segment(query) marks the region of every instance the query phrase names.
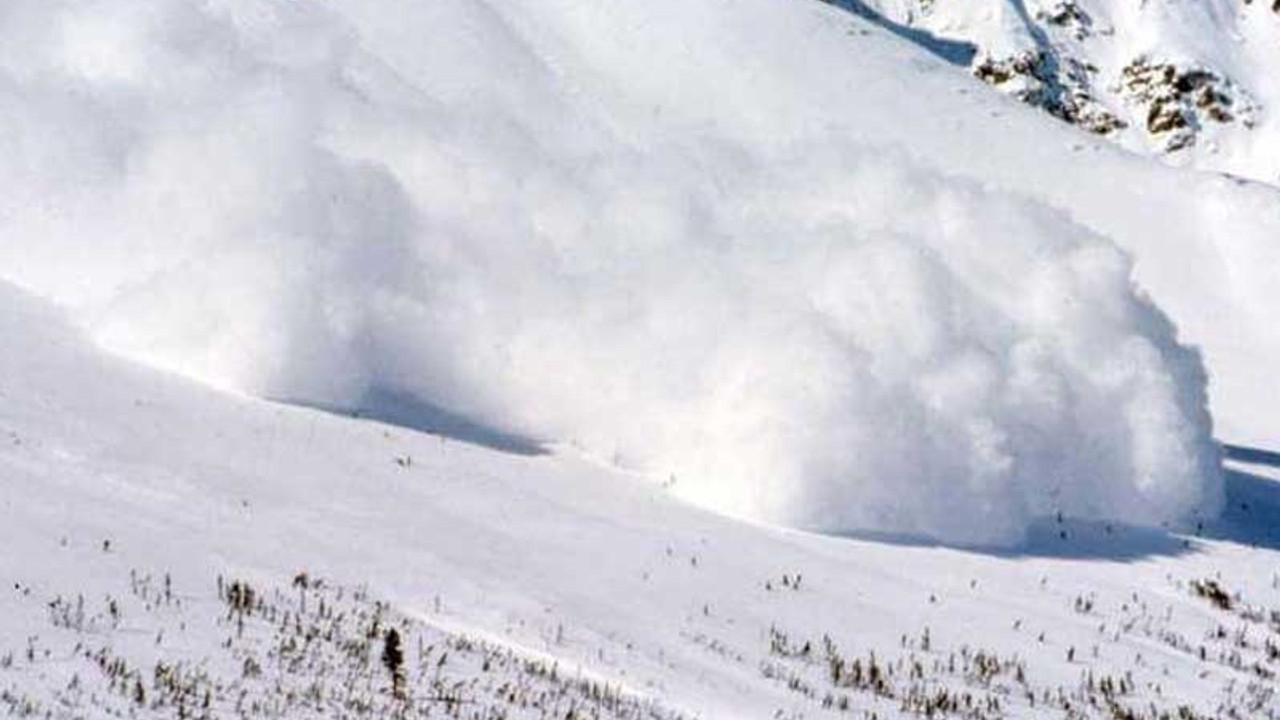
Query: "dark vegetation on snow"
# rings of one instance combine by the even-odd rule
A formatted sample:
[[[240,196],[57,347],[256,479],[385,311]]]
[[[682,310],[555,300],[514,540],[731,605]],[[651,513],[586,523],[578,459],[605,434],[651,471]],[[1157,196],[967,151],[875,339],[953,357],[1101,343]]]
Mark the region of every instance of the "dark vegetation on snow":
[[[828,634],[818,638],[797,637],[776,626],[769,630],[769,659],[759,664],[762,678],[781,684],[813,706],[869,720],[906,716],[979,720],[1025,717],[1060,717],[1069,720],[1233,720],[1277,717],[1276,674],[1280,667],[1280,610],[1248,605],[1213,578],[1170,583],[1206,601],[1213,614],[1201,638],[1189,637],[1173,626],[1171,607],[1159,612],[1136,594],[1104,614],[1095,595],[1080,595],[1073,600],[1073,613],[1098,618],[1097,642],[1089,647],[1065,646],[1062,659],[1079,669],[1079,681],[1073,685],[1037,683],[1034,670],[1021,654],[964,645],[954,648],[941,648],[927,626],[916,635],[904,634],[893,652],[869,648],[854,653],[841,648]],[[1222,676],[1222,691],[1213,707],[1197,707],[1178,700],[1158,653],[1135,653],[1122,671],[1104,671],[1096,660],[1105,652],[1111,652],[1127,636],[1153,641],[1160,652],[1170,651],[1189,656],[1202,666],[1201,677]],[[1027,637],[1038,646],[1054,642],[1045,630]],[[702,645],[717,650],[716,641],[701,637]],[[1021,620],[1014,621],[1013,632],[1026,632]]]
[[[167,574],[161,579],[133,571],[130,597],[99,599],[56,597],[47,602],[49,628],[33,631],[24,648],[0,649],[0,714],[23,718],[123,717],[210,720],[221,718],[456,718],[466,720],[548,719],[567,720],[674,720],[681,716],[613,684],[588,678],[549,659],[528,655],[464,634],[447,632],[402,614],[360,589],[341,588],[299,572],[289,587],[259,587],[241,579],[217,578],[215,598],[177,595]],[[196,632],[212,632],[218,641],[192,647],[183,636]]]

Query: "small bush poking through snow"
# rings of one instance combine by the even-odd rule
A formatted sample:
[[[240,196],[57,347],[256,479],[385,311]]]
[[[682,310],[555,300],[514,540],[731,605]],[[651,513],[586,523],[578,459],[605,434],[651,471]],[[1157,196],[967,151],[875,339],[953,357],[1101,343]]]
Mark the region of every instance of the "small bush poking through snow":
[[[626,687],[560,665],[556,659],[520,652],[495,642],[445,630],[401,614],[358,587],[311,585],[312,601],[277,585],[244,595],[249,586],[241,580],[219,589],[219,605],[197,596],[191,607],[158,604],[150,575],[130,575],[135,597],[125,600],[137,625],[126,628],[68,627],[56,619],[27,641],[27,657],[15,661],[11,649],[0,650],[0,716],[23,718],[123,717],[210,720],[217,718],[279,718],[315,720],[334,718],[466,718],[478,720],[529,720],[551,718],[606,720],[680,720],[686,716]],[[130,640],[168,630],[176,644],[140,645]],[[253,615],[243,614],[245,597],[252,597]],[[221,612],[224,603],[237,613],[234,619]]]

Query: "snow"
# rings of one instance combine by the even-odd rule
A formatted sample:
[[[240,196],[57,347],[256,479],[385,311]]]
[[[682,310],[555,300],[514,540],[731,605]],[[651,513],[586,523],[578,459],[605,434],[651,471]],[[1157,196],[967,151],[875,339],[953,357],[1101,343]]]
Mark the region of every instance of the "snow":
[[[1264,651],[1274,631],[1252,614],[1280,604],[1274,578],[1280,551],[1272,520],[1280,509],[1275,483],[1237,470],[1228,477],[1232,510],[1194,539],[1126,525],[1050,520],[1014,552],[979,552],[807,534],[736,521],[691,508],[657,485],[562,454],[522,455],[499,452],[397,427],[221,393],[99,353],[41,302],[5,290],[0,332],[20,353],[0,353],[0,522],[7,551],[0,555],[0,699],[65,716],[104,717],[107,707],[148,717],[171,717],[188,684],[190,711],[209,688],[214,716],[236,716],[236,696],[263,704],[249,716],[325,717],[308,693],[373,702],[370,718],[389,702],[389,679],[373,656],[351,656],[338,644],[365,637],[375,612],[405,636],[417,709],[442,709],[431,697],[441,676],[483,707],[506,707],[510,718],[540,717],[537,709],[510,707],[484,689],[509,680],[553,693],[573,691],[518,669],[525,660],[556,664],[564,678],[590,677],[655,708],[657,717],[747,718],[848,716],[822,703],[826,693],[887,718],[898,717],[907,692],[945,688],[1000,702],[1010,717],[1062,717],[1058,695],[1083,708],[1103,677],[1126,678],[1129,689],[1113,698],[1125,708],[1191,708],[1206,716],[1229,707],[1271,718],[1277,709],[1258,672],[1275,667]],[[826,634],[845,660],[899,665],[884,698],[862,686],[831,686],[822,638]],[[231,582],[244,582],[269,604],[239,620],[227,597]],[[1232,610],[1214,609],[1190,584],[1212,579],[1238,598]],[[331,627],[318,604],[342,615],[336,639],[301,640],[309,627]],[[1000,672],[985,681],[970,668],[975,653],[1000,658]],[[161,664],[188,679],[175,691],[153,672]],[[126,682],[96,661],[100,654],[124,662]],[[326,588],[301,593],[292,578],[303,572]],[[482,671],[478,641],[495,657],[515,656]],[[434,649],[420,675],[418,640]],[[133,701],[135,680],[144,687],[148,705]],[[909,676],[912,661],[927,669],[919,683]],[[1254,455],[1252,466],[1271,466],[1275,459]],[[244,669],[248,658],[263,669],[259,677]],[[436,671],[440,647],[452,658]]]
[[[1226,173],[1274,185],[1280,184],[1280,117],[1275,110],[1280,101],[1280,86],[1274,69],[1280,60],[1280,14],[1272,3],[1230,0],[1128,2],[1113,0],[955,0],[948,2],[916,0],[832,0],[835,5],[849,7],[905,28],[903,34],[927,49],[947,44],[969,44],[976,62],[1041,53],[1047,54],[1064,84],[1085,92],[1086,103],[1104,109],[1126,124],[1108,133],[1123,147],[1139,153],[1153,155],[1170,164]],[[1208,71],[1229,82],[1228,119],[1224,122],[1197,114],[1185,131],[1195,137],[1191,144],[1169,152],[1167,137],[1148,132],[1150,105],[1138,102],[1126,91],[1124,68],[1141,59],[1189,70]],[[1019,82],[1002,85],[1007,90],[1023,89]]]
[[[213,716],[364,717],[474,706],[477,717],[564,717],[567,707],[604,717],[801,718],[909,715],[964,701],[967,717],[1276,715],[1277,419],[1280,194],[1276,187],[1140,158],[989,91],[956,66],[917,47],[914,27],[801,0],[504,1],[10,0],[0,10],[0,402],[0,707],[14,715],[183,717],[207,695]],[[409,701],[395,697],[377,656],[393,625],[410,647]],[[264,601],[241,605],[229,582]]]
[[[1210,210],[1241,207],[1251,189],[1218,187],[1188,201],[1206,180],[1173,176],[1098,149],[1085,164],[1058,144],[1074,137],[1021,116],[1013,129],[967,121],[1006,106],[996,98],[933,107],[969,82],[950,68],[897,56],[914,51],[830,8],[779,3],[490,5],[474,2],[302,5],[138,0],[104,5],[16,3],[5,26],[33,49],[5,60],[5,83],[20,110],[7,116],[6,184],[22,189],[5,200],[3,266],[9,280],[63,303],[105,347],[230,389],[317,405],[357,408],[371,395],[405,396],[502,433],[568,447],[675,484],[681,496],[730,513],[798,527],[925,536],[966,544],[1017,544],[1037,518],[1055,514],[1184,527],[1214,514],[1222,492],[1200,358],[1184,342],[1204,344],[1216,389],[1228,400],[1277,354],[1222,356],[1221,341],[1266,303],[1222,298],[1226,291],[1273,295],[1266,276],[1184,280],[1188,257],[1222,258],[1232,276],[1270,263],[1251,210],[1247,227],[1204,233]],[[1172,185],[1168,200],[1138,195],[1136,208],[1111,183]],[[1135,254],[1137,278],[1174,322],[1148,303],[1116,243]],[[847,65],[849,73],[814,76],[816,67]],[[1067,170],[1043,180],[1034,165]],[[993,133],[1007,149],[989,154]],[[899,92],[907,76],[919,94]]]

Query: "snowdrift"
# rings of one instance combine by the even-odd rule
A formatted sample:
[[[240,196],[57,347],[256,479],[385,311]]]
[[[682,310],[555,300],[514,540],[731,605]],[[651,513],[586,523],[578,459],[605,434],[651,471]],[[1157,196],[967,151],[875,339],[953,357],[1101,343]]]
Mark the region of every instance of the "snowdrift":
[[[897,133],[915,130],[941,143],[935,116],[888,104],[907,78],[925,90],[967,80],[860,25],[833,9],[791,2],[615,3],[535,2],[329,3],[139,0],[89,4],[18,0],[0,10],[0,237],[0,276],[67,305],[104,346],[229,388],[326,404],[347,404],[373,390],[406,394],[500,429],[568,445],[673,482],[683,496],[728,512],[822,531],[880,531],[977,544],[1017,543],[1034,517],[1057,513],[1155,526],[1216,513],[1222,489],[1200,357],[1134,284],[1129,256],[1097,231],[1122,235],[1137,222],[1093,187],[1069,213],[1054,208],[1073,183],[1046,179],[1047,190],[1016,189],[1035,170],[984,171],[994,160],[952,165],[946,156],[910,157]],[[1023,111],[991,98],[992,105],[955,105],[955,127],[997,106],[1030,128],[1006,138],[1014,149],[1064,138]],[[863,85],[828,80],[835,66],[862,60],[871,41],[886,49],[851,72]],[[1120,177],[1144,172],[1099,151]],[[1181,297],[1221,299],[1223,290],[1199,286]],[[1197,331],[1206,306],[1183,302]]]

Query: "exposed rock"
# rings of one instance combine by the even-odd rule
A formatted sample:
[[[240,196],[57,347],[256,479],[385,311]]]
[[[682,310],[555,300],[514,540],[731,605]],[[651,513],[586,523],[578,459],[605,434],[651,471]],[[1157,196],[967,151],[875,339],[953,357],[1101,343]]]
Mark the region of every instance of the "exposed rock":
[[[1074,60],[1063,62],[1042,50],[1003,58],[983,57],[975,63],[973,71],[976,77],[1013,95],[1024,102],[1043,109],[1055,116],[1101,135],[1106,135],[1126,127],[1126,123],[1095,99],[1091,91],[1092,75],[1096,73],[1096,68]]]
[[[1248,95],[1229,80],[1208,69],[1197,67],[1181,68],[1172,63],[1155,62],[1144,55],[1130,62],[1122,71],[1119,91],[1128,103],[1145,114],[1147,133],[1162,141],[1165,151],[1175,151],[1195,144],[1198,134],[1209,123],[1227,124],[1238,121],[1252,127],[1255,105]]]
[[[1177,153],[1175,163],[1275,183],[1280,169],[1273,148],[1280,121],[1266,110],[1280,105],[1279,88],[1265,70],[1274,64],[1271,51],[1280,38],[1280,0],[1229,0],[1230,8],[1193,0],[923,0],[825,0],[865,17],[882,17],[887,28],[952,64],[968,68],[975,76],[996,89],[1056,117],[1138,151],[1158,155]]]
[[[1093,34],[1093,18],[1079,6],[1075,0],[1059,0],[1050,7],[1037,12],[1036,17],[1039,21],[1054,26],[1072,31],[1077,40],[1083,40]]]
[[[1280,15],[1280,0],[1272,0],[1271,5],[1271,10],[1276,13]],[[1253,0],[1244,0],[1245,4],[1248,5],[1252,4]]]

